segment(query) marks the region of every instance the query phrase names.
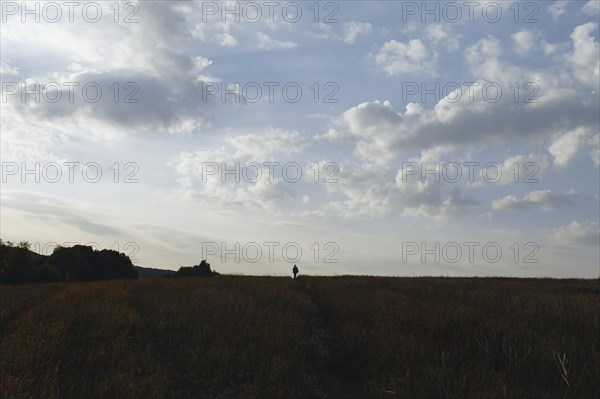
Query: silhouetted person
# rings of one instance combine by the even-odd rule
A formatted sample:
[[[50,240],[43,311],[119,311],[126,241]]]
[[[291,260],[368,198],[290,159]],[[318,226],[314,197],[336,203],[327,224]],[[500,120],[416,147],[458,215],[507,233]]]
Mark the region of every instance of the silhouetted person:
[[[299,270],[295,264],[293,268],[294,269],[292,269],[294,277],[292,278],[296,279],[297,273],[298,275]]]

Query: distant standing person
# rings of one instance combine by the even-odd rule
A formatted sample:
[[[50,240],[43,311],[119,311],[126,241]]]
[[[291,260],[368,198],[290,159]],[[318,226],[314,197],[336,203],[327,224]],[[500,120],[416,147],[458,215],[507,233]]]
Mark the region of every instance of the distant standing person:
[[[292,270],[293,272],[294,277],[292,278],[296,279],[297,275],[299,271],[299,270],[296,265],[294,265]]]

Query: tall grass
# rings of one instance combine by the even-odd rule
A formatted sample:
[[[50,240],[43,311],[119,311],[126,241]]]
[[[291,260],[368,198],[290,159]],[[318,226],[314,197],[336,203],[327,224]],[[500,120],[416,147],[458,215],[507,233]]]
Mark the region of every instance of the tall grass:
[[[207,398],[313,398],[326,397],[387,398],[511,398],[534,397],[588,398],[599,397],[600,343],[600,286],[597,281],[557,280],[331,277],[305,277],[295,281],[287,278],[224,276],[212,278],[156,279],[0,287],[0,396],[20,398],[142,397]]]

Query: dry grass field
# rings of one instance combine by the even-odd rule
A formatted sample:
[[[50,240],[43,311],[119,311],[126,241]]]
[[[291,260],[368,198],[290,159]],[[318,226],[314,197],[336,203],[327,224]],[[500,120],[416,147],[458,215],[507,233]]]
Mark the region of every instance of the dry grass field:
[[[0,287],[0,397],[7,398],[592,398],[600,397],[600,282],[592,280],[340,277],[302,277],[297,280],[275,277],[220,276],[212,278],[168,278],[7,286]]]

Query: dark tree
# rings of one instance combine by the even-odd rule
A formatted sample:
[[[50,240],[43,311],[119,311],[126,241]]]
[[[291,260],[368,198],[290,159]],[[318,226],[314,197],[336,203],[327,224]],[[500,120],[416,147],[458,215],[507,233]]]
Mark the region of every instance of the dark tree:
[[[0,282],[5,283],[15,284],[35,281],[35,269],[40,264],[42,259],[33,252],[29,250],[30,244],[24,240],[15,245],[9,241],[5,242],[0,239]]]
[[[182,266],[174,275],[176,277],[211,277],[217,274],[216,272],[212,271],[210,265],[206,260],[202,260],[200,264],[195,266],[189,267]]]

